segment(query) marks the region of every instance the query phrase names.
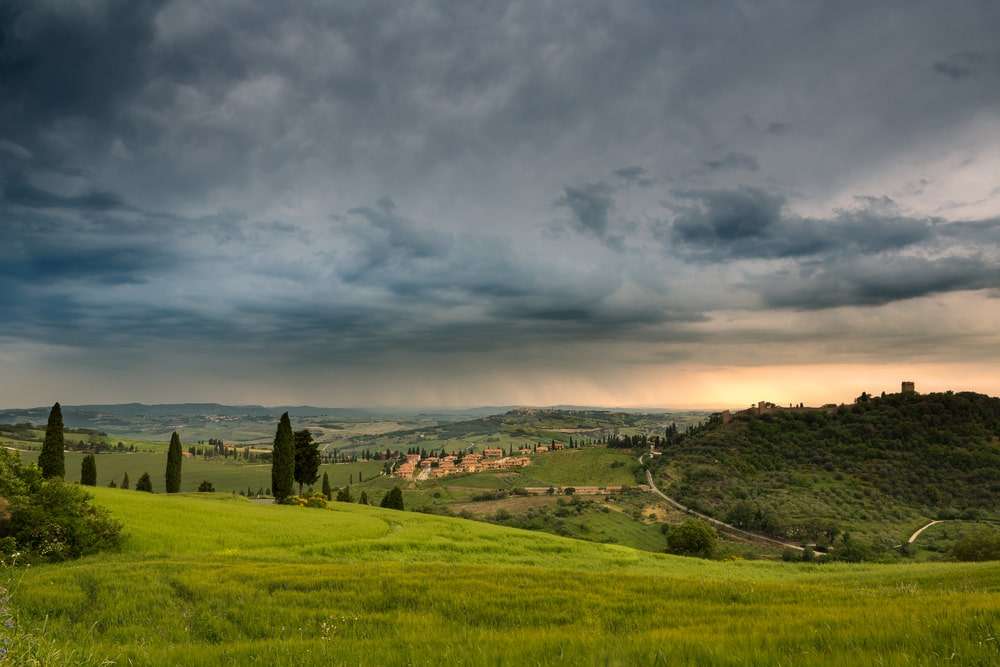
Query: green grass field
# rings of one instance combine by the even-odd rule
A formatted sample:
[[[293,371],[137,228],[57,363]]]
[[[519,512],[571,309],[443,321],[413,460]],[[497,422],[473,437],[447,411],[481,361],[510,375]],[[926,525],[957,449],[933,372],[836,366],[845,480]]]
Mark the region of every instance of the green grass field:
[[[253,464],[194,457],[184,459],[182,465],[182,491],[195,491],[203,480],[211,481],[217,491],[223,492],[268,489],[271,484],[271,464]],[[138,452],[131,454],[106,453],[96,455],[98,486],[106,486],[112,480],[119,484],[124,474],[128,473],[132,486],[144,471],[150,474],[155,491],[163,491],[166,459],[166,449],[161,453]],[[333,486],[347,485],[353,478],[356,482],[360,473],[368,479],[377,476],[382,469],[382,464],[378,462],[358,462],[347,464],[325,464],[321,466],[320,477],[326,471]],[[79,481],[83,452],[65,452],[66,480]],[[36,462],[38,451],[20,451],[21,457],[25,462]]]
[[[902,565],[811,565],[753,562],[712,562],[681,558],[455,519],[336,503],[328,510],[256,504],[226,495],[167,496],[98,488],[94,497],[125,524],[128,539],[122,550],[66,563],[9,571],[19,629],[36,637],[34,652],[51,665],[575,665],[996,665],[1000,659],[1000,564],[913,563]]]

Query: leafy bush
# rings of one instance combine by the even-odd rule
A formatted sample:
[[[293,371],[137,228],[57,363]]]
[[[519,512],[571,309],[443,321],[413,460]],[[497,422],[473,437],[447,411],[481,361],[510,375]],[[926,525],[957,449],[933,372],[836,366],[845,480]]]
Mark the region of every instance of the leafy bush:
[[[716,532],[710,525],[703,521],[695,519],[688,519],[678,526],[671,528],[667,534],[668,552],[675,554],[709,558],[714,554],[716,543]]]
[[[966,535],[953,545],[952,554],[958,561],[977,561],[1000,560],[1000,531],[992,530],[980,530]]]
[[[201,492],[214,492],[215,490],[213,485],[210,481],[204,480],[199,484],[198,491]]]
[[[6,556],[16,551],[24,553],[28,560],[43,560],[54,562],[78,557],[117,546],[121,538],[121,525],[109,517],[106,510],[92,506],[90,495],[81,488],[58,479],[43,480],[37,466],[22,466],[14,453],[0,450],[0,493],[7,503],[0,519],[6,537],[0,544]]]
[[[872,551],[869,546],[853,538],[849,533],[845,533],[842,537],[840,543],[834,549],[831,555],[833,559],[846,562],[860,562],[872,559]]]
[[[326,498],[321,494],[314,494],[305,498],[305,506],[313,508],[327,508],[327,503]]]

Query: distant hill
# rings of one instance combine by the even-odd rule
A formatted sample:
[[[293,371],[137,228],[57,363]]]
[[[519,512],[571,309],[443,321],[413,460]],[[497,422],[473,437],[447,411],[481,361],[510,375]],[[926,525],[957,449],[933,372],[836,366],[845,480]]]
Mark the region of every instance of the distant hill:
[[[207,417],[232,417],[277,419],[283,413],[287,411],[291,417],[324,417],[347,420],[368,419],[401,416],[417,416],[441,419],[466,419],[509,411],[511,406],[486,407],[450,410],[444,409],[438,410],[355,408],[336,408],[312,406],[285,406],[229,405],[214,403],[184,403],[158,404],[127,403],[119,404],[63,405],[62,412],[68,426],[90,426],[101,423],[110,424],[138,419],[157,419]],[[21,409],[0,409],[0,423],[15,423],[28,422],[44,424],[51,406]]]
[[[950,393],[920,394],[895,394],[828,409],[777,409],[736,414],[728,424],[716,416],[675,443],[656,462],[656,474],[669,494],[697,509],[748,528],[804,541],[821,539],[824,533],[852,530],[873,540],[893,541],[903,530],[926,517],[994,515],[1000,508],[1000,399],[977,393]]]

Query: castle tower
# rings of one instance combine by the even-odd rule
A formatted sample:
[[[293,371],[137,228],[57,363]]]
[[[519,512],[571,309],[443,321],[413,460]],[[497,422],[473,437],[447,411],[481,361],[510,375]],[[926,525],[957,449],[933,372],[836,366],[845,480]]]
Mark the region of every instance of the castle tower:
[[[915,382],[911,381],[902,381],[901,386],[901,393],[906,394],[911,394],[916,393],[915,388]]]

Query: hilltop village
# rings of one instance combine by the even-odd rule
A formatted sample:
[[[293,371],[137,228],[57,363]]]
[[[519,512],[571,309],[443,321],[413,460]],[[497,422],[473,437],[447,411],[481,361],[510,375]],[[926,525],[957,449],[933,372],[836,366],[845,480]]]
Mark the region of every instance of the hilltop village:
[[[538,445],[519,448],[516,456],[511,452],[506,453],[502,448],[486,448],[480,453],[462,453],[439,456],[430,456],[419,453],[407,454],[404,461],[397,465],[393,471],[393,476],[403,479],[423,480],[443,477],[455,474],[512,470],[525,467],[531,464],[532,456],[545,453],[551,450],[559,450],[565,447],[564,443],[554,442],[549,445]]]
[[[781,406],[769,401],[760,401],[746,409],[735,412],[724,410],[712,416],[719,418],[723,424],[728,424],[733,420],[734,414],[749,416],[791,411],[798,412],[834,411],[841,407],[841,404],[831,403],[825,404],[819,407],[809,407],[801,403],[797,405]],[[901,384],[900,394],[908,395],[916,394],[916,386],[914,381],[904,380]],[[865,403],[873,397],[865,391],[855,399],[855,403]],[[887,395],[883,391],[882,396]]]

